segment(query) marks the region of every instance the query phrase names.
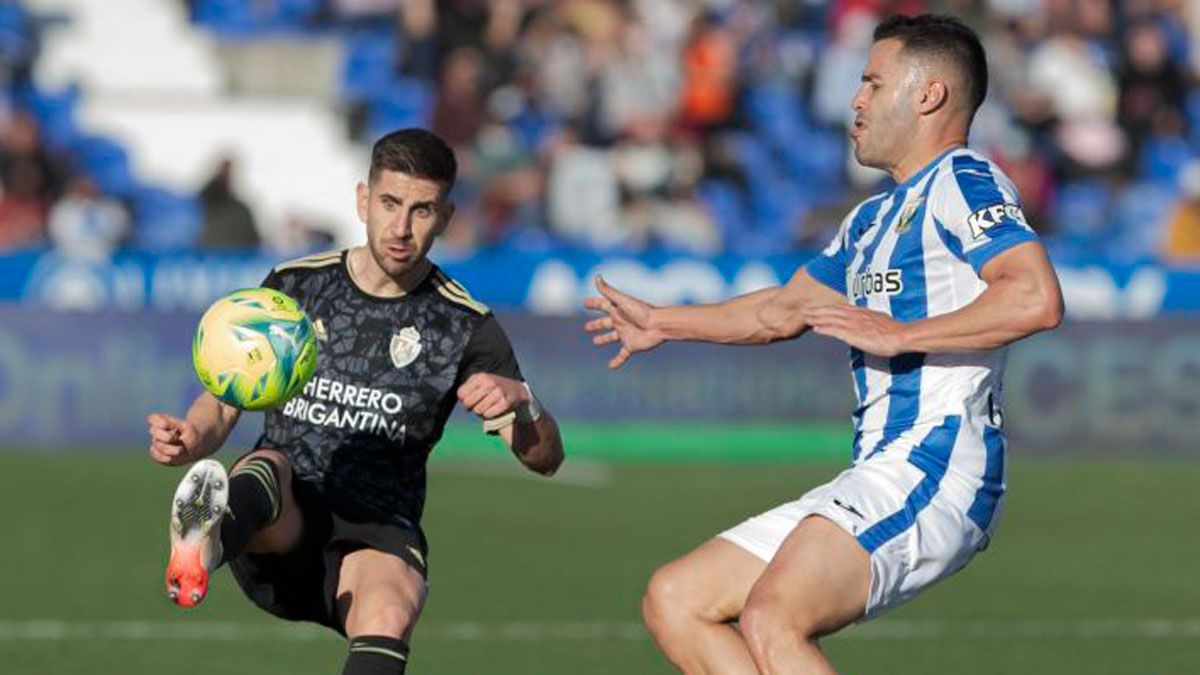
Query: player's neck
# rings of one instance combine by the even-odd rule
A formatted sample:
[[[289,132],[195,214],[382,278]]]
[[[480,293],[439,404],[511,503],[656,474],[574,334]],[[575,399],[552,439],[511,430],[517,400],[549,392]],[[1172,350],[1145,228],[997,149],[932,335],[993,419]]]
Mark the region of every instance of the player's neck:
[[[390,275],[377,264],[365,246],[360,246],[351,249],[348,256],[348,270],[352,281],[362,290],[370,295],[387,298],[400,297],[412,291],[427,275],[432,263],[427,259],[421,260],[418,264],[396,276]]]
[[[942,139],[935,143],[930,143],[908,155],[889,171],[897,184],[901,184],[911,178],[932,162],[953,148],[966,146],[966,139],[956,137],[949,139]]]

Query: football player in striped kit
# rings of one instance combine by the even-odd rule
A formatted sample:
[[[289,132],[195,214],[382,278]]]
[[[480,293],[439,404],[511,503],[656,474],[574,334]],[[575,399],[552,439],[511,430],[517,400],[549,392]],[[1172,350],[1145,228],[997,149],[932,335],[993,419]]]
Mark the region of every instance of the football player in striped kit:
[[[896,185],[853,208],[828,247],[782,287],[768,288],[715,305],[655,308],[597,279],[598,294],[584,305],[603,314],[587,323],[597,345],[620,344],[609,366],[620,367],[632,354],[674,339],[751,345],[795,338],[811,330],[847,343],[856,398],[851,468],[796,500],[748,519],[656,571],[642,603],[647,626],[669,659],[687,673],[827,673],[834,669],[818,646],[818,638],[897,606],[965,566],[995,533],[1005,494],[1002,375],[1006,344],[1060,324],[1063,304],[1056,276],[1041,243],[1024,219],[1015,187],[993,163],[966,147],[969,126],[987,91],[985,52],[974,32],[953,18],[925,15],[892,18],[879,25],[853,106],[852,142],[859,163],[889,171]]]

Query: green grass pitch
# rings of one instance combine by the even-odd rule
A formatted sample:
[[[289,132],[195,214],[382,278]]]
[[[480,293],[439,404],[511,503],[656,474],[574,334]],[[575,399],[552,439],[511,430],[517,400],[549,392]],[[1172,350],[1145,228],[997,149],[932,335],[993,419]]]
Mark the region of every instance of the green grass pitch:
[[[512,460],[435,460],[425,524],[431,543],[431,589],[426,612],[416,633],[409,672],[418,675],[672,673],[640,627],[638,606],[643,583],[657,566],[743,518],[791,498],[836,474],[842,464],[826,460],[799,462],[573,462],[556,481],[523,476]],[[1103,459],[1041,460],[1017,455],[1012,460],[1008,509],[996,541],[966,571],[892,614],[825,641],[828,650],[844,673],[917,673],[1192,673],[1200,663],[1200,586],[1193,573],[1200,547],[1193,539],[1200,463]],[[133,447],[124,453],[0,454],[0,511],[4,518],[0,576],[0,672],[12,675],[229,675],[271,673],[327,675],[340,671],[344,645],[332,634],[276,620],[253,608],[222,571],[208,600],[196,611],[181,613],[165,600],[162,581],[168,500],[181,471],[156,467]]]

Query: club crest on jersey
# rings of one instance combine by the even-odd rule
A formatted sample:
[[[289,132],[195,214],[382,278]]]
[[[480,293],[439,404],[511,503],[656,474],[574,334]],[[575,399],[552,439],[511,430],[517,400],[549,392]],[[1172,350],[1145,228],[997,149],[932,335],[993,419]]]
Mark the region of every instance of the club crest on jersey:
[[[924,197],[920,197],[907,204],[904,208],[895,228],[896,234],[902,234],[910,229],[916,215],[924,200]]]
[[[399,333],[392,336],[389,348],[391,359],[396,368],[402,368],[413,362],[421,351],[420,335],[414,327],[410,326],[402,329]]]
[[[983,236],[988,229],[997,225],[1007,219],[1011,219],[1023,225],[1027,224],[1023,213],[1018,205],[1009,203],[990,206],[980,209],[968,216],[967,222],[973,237],[977,239]]]

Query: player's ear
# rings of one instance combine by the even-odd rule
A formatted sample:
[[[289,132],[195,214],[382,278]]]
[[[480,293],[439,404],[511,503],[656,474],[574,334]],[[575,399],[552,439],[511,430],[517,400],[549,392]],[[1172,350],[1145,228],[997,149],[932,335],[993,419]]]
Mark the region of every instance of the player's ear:
[[[369,188],[366,183],[358,182],[356,189],[356,204],[358,216],[362,222],[367,223],[369,200]]]
[[[930,79],[921,87],[918,96],[918,114],[931,114],[944,106],[947,100],[948,92],[946,85],[941,79]]]

